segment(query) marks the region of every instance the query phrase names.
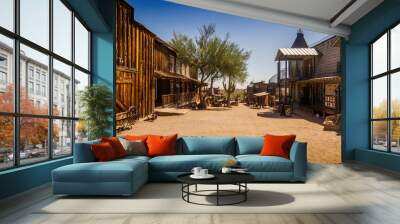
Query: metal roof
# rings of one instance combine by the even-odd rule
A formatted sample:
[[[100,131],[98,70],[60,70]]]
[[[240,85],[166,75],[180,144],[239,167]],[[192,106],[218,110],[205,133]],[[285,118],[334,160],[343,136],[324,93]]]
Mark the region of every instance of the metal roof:
[[[306,56],[317,56],[319,55],[318,51],[314,48],[279,48],[275,58],[276,61],[284,59],[300,59]]]

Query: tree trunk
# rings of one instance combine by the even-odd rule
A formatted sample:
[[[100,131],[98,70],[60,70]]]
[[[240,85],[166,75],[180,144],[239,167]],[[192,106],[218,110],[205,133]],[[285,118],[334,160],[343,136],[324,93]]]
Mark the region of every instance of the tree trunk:
[[[212,77],[211,79],[210,86],[211,94],[213,97],[214,93],[213,85],[214,83],[214,77]]]

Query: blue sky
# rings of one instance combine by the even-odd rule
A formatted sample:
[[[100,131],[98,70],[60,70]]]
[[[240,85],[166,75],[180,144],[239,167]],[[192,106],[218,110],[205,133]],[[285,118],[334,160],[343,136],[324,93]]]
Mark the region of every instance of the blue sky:
[[[235,41],[243,48],[252,52],[251,57],[248,62],[248,70],[249,76],[246,82],[266,80],[271,76],[275,74],[277,69],[274,59],[277,49],[283,47],[290,47],[296,36],[297,28],[240,17],[201,9],[172,3],[159,0],[128,0],[135,9],[135,19],[139,22],[143,24],[162,39],[168,41],[172,38],[173,32],[183,33],[194,38],[198,33],[198,28],[204,24],[208,24],[212,23],[216,25],[217,34],[224,38],[226,33],[229,33],[231,40]],[[309,45],[318,41],[326,37],[326,34],[318,33],[304,30],[305,38]]]

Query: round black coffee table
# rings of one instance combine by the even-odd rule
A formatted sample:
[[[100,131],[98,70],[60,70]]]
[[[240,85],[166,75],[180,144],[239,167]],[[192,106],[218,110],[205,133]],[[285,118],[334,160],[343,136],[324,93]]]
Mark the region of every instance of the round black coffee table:
[[[213,174],[215,177],[211,179],[194,179],[190,177],[191,173],[185,174],[177,176],[177,180],[182,183],[182,199],[189,203],[201,205],[215,205],[219,206],[228,205],[232,205],[244,202],[247,200],[247,194],[249,190],[246,184],[255,180],[254,176],[250,174],[236,173],[223,174],[221,173]],[[190,200],[190,196],[216,197],[216,204],[205,204],[194,202]],[[231,197],[233,196],[240,196],[240,199],[234,202],[226,203],[221,202],[221,197]],[[197,185],[215,185],[217,189],[213,190],[198,190]],[[234,185],[238,186],[237,190],[228,190],[220,189],[220,185]],[[195,186],[195,190],[193,191],[190,190],[190,186]],[[216,194],[205,194],[210,192],[214,192]]]

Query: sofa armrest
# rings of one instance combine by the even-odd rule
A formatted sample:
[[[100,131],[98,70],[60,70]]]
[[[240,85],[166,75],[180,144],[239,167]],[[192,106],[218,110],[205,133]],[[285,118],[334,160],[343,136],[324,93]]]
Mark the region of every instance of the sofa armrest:
[[[73,159],[73,163],[80,163],[95,162],[96,160],[91,150],[91,145],[100,143],[100,141],[98,140],[93,140],[95,141],[91,141],[79,143],[75,143],[74,146]]]
[[[290,155],[290,159],[293,163],[294,169],[293,174],[294,172],[294,180],[297,181],[305,181],[306,179],[307,165],[307,143],[299,142],[295,141],[297,142],[294,142],[291,148]]]

